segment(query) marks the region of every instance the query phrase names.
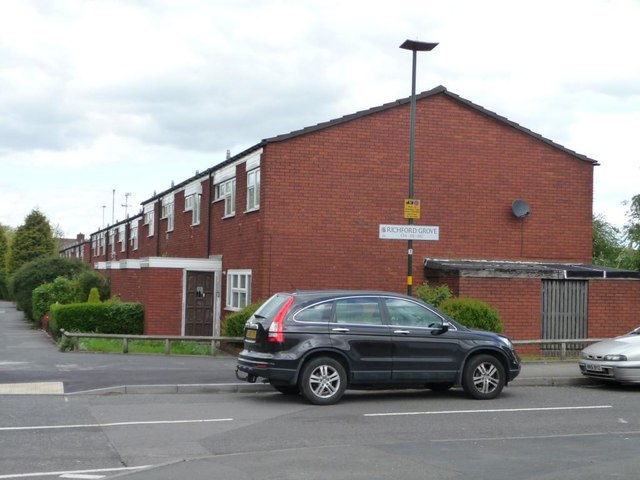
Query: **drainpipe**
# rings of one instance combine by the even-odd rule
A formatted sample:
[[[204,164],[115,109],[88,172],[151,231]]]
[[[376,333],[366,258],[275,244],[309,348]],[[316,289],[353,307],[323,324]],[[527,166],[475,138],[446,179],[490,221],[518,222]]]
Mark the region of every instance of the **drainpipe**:
[[[204,258],[209,258],[211,250],[211,206],[212,202],[211,198],[212,190],[212,175],[210,169],[208,176],[208,184],[207,191],[208,189],[207,210],[207,250]]]

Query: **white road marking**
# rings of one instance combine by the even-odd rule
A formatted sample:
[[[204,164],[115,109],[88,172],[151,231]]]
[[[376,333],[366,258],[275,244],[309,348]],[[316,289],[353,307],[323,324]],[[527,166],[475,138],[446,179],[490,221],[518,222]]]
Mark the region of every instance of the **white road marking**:
[[[88,424],[54,425],[11,427],[0,427],[0,431],[17,431],[40,430],[71,429],[94,428],[114,427],[123,426],[153,425],[174,424],[186,424],[203,423],[222,422],[233,421],[233,418],[223,418],[219,419],[205,419],[183,420],[151,421],[124,422],[102,423]]]
[[[64,474],[59,477],[59,478],[66,479],[73,479],[94,480],[98,480],[106,477],[105,475],[85,474],[76,474],[73,473],[69,474]]]
[[[5,395],[32,395],[55,394],[64,394],[64,387],[63,382],[32,382],[29,383],[0,384],[0,394]]]
[[[57,476],[62,478],[81,478],[79,477],[69,477],[68,475],[92,474],[129,471],[140,470],[152,467],[152,465],[143,465],[145,466],[131,467],[126,467],[110,468],[86,470],[68,471],[38,472],[18,474],[0,475],[0,480],[4,480],[45,476]],[[94,478],[103,478],[104,476],[100,477],[91,477]],[[66,477],[62,477],[60,476],[67,475]],[[89,477],[81,477],[85,479]]]
[[[439,415],[462,414],[487,413],[501,413],[524,412],[549,411],[576,410],[599,409],[613,408],[611,405],[598,405],[596,406],[583,406],[561,407],[518,408],[510,409],[494,409],[472,410],[458,410],[436,411],[408,412],[373,413],[369,414],[363,414],[363,416],[368,417],[399,416],[424,415]]]

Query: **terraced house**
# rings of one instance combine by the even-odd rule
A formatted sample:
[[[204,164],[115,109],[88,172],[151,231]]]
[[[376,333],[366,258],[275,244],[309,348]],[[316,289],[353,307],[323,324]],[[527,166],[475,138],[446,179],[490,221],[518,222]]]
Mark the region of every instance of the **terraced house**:
[[[409,97],[299,130],[263,140],[246,150],[144,201],[140,214],[91,234],[82,253],[84,259],[111,279],[112,293],[128,301],[141,301],[145,307],[145,329],[147,334],[216,335],[226,314],[281,290],[338,288],[377,289],[405,292],[407,280],[407,241],[381,238],[381,226],[406,224],[404,208],[408,190],[410,101]],[[598,162],[557,144],[440,86],[417,96],[414,197],[421,200],[420,218],[414,224],[437,227],[435,239],[413,241],[413,285],[426,281],[449,284],[455,293],[486,300],[500,312],[508,335],[515,339],[601,337],[624,332],[638,325],[635,314],[640,308],[640,279],[638,273],[591,266],[593,175]],[[71,245],[62,254],[77,255],[79,245]],[[617,313],[612,326],[611,308]]]

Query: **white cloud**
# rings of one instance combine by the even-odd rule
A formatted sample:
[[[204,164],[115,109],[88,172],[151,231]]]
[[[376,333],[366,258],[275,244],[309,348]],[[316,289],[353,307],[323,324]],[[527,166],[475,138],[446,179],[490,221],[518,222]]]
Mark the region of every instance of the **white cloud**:
[[[640,3],[632,0],[500,0],[474,1],[404,0],[397,2],[318,0],[216,0],[59,0],[55,2],[10,1],[3,4],[0,27],[0,222],[17,227],[32,208],[38,206],[69,235],[101,226],[103,204],[109,220],[114,187],[122,205],[124,192],[132,192],[129,203],[137,202],[222,160],[227,149],[235,153],[264,139],[410,95],[411,54],[398,48],[405,38],[441,42],[435,50],[418,58],[417,89],[427,90],[439,84],[542,135],[601,162],[595,171],[595,210],[617,224],[624,223],[623,201],[636,194],[639,149],[634,127],[640,114],[640,63],[635,60],[640,39]]]

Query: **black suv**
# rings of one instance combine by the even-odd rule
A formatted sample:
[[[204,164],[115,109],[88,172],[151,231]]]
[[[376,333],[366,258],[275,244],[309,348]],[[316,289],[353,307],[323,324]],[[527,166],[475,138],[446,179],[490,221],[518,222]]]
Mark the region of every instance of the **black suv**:
[[[283,394],[301,394],[313,404],[326,405],[338,402],[347,388],[389,388],[424,387],[441,392],[459,384],[474,399],[491,399],[499,395],[505,385],[520,373],[520,362],[509,339],[497,334],[469,329],[428,304],[411,297],[387,292],[353,291],[300,291],[292,293],[278,293],[265,302],[246,323],[244,331],[244,348],[239,355],[236,372],[237,378],[250,382],[262,377]]]

